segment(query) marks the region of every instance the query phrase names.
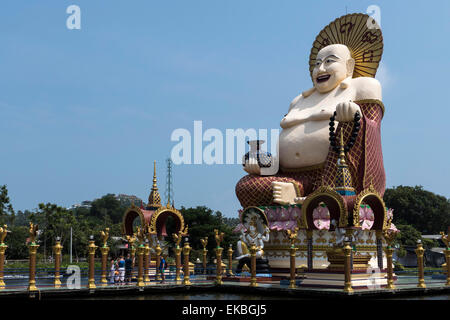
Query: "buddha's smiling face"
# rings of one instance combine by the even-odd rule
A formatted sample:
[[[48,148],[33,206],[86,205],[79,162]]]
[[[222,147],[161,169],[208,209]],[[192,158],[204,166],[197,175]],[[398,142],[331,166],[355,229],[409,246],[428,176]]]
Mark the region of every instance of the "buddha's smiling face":
[[[313,70],[312,75],[314,86],[320,93],[326,93],[336,88],[343,80],[352,75],[354,66],[354,61],[351,57],[350,51],[348,49],[345,45],[337,44],[333,44],[325,47],[318,52],[316,59],[315,66]]]

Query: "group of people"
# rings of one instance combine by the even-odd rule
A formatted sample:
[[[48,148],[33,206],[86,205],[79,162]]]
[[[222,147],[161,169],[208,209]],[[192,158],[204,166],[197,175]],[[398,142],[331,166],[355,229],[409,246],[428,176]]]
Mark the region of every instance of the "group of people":
[[[127,255],[125,260],[123,255],[116,259],[117,260],[111,259],[109,283],[116,284],[123,285],[131,282],[133,266],[134,262],[129,253]]]
[[[130,254],[127,254],[126,258],[122,255],[116,260],[112,259],[111,262],[110,268],[109,283],[112,284],[121,285],[130,284],[132,279],[132,274],[134,263],[135,258],[131,259]],[[160,263],[158,267],[161,278],[161,283],[165,283],[165,276],[164,271],[168,266],[164,255],[161,255]]]

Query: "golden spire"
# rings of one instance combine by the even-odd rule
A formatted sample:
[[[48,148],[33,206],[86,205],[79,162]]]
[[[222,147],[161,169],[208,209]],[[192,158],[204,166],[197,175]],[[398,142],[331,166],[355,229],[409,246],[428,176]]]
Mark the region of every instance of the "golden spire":
[[[345,155],[344,147],[343,136],[343,131],[341,128],[340,141],[340,152],[339,156],[338,165],[342,166],[346,166]]]
[[[159,192],[158,193],[156,174],[156,161],[154,161],[154,168],[153,183],[150,195],[149,194],[148,205],[150,207],[161,207],[161,198]]]
[[[348,196],[349,195],[355,195],[355,190],[353,186],[351,174],[345,160],[345,151],[343,135],[343,129],[341,129],[340,136],[340,150],[339,157],[337,163],[337,170],[335,184],[335,189],[339,194]]]

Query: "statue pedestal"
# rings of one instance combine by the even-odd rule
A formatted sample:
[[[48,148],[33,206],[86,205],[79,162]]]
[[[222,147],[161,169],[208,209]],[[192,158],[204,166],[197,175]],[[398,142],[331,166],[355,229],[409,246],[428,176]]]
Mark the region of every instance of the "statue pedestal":
[[[344,252],[342,248],[329,248],[326,252],[329,263],[328,267],[324,269],[314,269],[305,273],[305,279],[301,282],[301,286],[306,287],[327,287],[343,289],[345,286],[345,273],[344,269],[345,257]],[[369,289],[376,290],[387,286],[387,269],[382,270],[370,267],[369,262],[371,258],[370,255],[362,254],[358,254],[353,254],[353,268],[350,273],[351,275],[351,286],[355,289]]]
[[[301,282],[300,287],[315,287],[332,288],[343,289],[345,286],[345,273],[342,271],[330,271],[326,269],[314,269],[305,273],[305,279]],[[387,287],[387,273],[385,269],[379,271],[369,270],[351,271],[351,285],[353,289],[368,289],[375,290]]]
[[[327,258],[329,263],[327,270],[332,271],[344,271],[345,256],[342,248],[331,248],[326,251]],[[353,270],[358,271],[362,270],[366,270],[369,266],[369,262],[372,256],[358,253],[353,255]]]
[[[257,258],[256,261],[256,273],[259,274],[270,274],[270,268],[268,259],[264,258]],[[251,261],[250,257],[245,257],[240,259],[237,267],[235,271],[236,273],[240,274],[245,264],[249,268],[251,268]]]

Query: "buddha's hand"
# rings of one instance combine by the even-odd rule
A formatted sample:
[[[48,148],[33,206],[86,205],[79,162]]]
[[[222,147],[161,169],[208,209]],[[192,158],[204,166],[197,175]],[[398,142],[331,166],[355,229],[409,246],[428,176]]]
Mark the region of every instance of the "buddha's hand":
[[[359,112],[361,116],[361,111],[359,106],[355,103],[351,101],[347,101],[349,102],[341,102],[336,105],[336,120],[342,122],[346,122],[353,121],[356,112]]]
[[[260,175],[261,171],[261,169],[256,158],[248,157],[250,158],[245,160],[244,169],[247,173],[256,175]]]
[[[272,182],[273,194],[273,201],[280,204],[284,205],[295,204],[295,199],[297,195],[295,188],[293,184],[289,182],[284,182],[274,181]]]

